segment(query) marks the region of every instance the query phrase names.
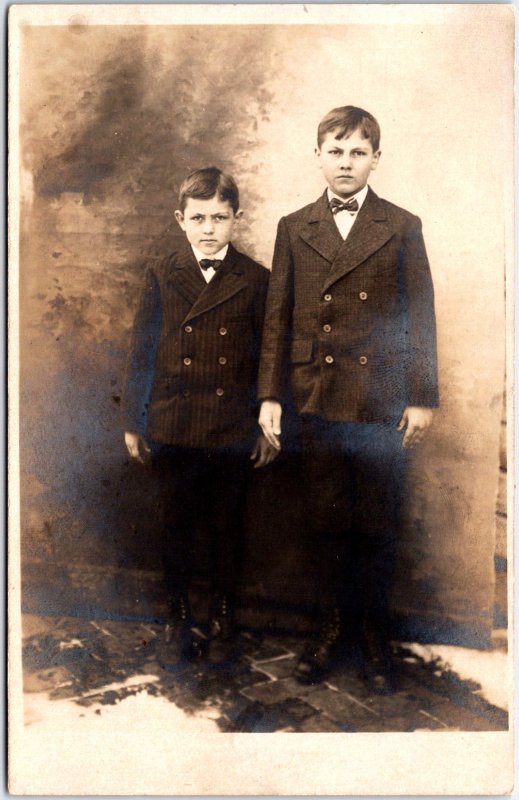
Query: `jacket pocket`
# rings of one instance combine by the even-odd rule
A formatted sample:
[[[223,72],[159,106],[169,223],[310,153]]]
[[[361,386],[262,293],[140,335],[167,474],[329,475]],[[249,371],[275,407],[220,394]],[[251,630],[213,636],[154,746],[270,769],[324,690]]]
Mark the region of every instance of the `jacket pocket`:
[[[291,346],[291,363],[307,363],[312,360],[313,352],[313,338],[293,339]]]

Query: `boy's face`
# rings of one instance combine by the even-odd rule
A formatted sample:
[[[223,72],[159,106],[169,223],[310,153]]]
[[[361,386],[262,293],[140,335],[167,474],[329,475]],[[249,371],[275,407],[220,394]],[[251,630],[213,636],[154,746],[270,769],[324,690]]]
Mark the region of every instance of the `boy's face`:
[[[360,131],[356,130],[348,136],[338,140],[332,131],[327,134],[320,147],[315,151],[324,176],[332,191],[341,197],[346,198],[358,192],[366,185],[371,171],[376,169],[381,153],[380,149],[374,153],[369,139],[362,138]]]
[[[213,255],[229,243],[235,231],[242,213],[241,209],[235,214],[229,202],[220,200],[217,196],[209,199],[188,198],[184,212],[175,211],[175,216],[180,226],[185,233],[189,242],[206,255]]]

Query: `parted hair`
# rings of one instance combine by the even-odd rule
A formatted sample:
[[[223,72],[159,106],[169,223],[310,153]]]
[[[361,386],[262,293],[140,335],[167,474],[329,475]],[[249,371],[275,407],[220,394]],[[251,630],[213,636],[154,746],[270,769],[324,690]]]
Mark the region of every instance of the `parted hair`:
[[[188,174],[180,186],[179,195],[179,209],[184,212],[188,198],[205,199],[210,199],[216,196],[222,201],[228,201],[235,214],[239,209],[239,191],[237,185],[232,176],[214,166],[195,170]]]
[[[341,139],[351,134],[356,130],[360,130],[362,137],[370,140],[374,152],[378,151],[380,144],[380,128],[376,119],[368,112],[358,107],[352,106],[346,106],[333,109],[325,115],[319,124],[318,128],[317,137],[318,147],[320,148],[327,134],[333,132],[337,139]]]

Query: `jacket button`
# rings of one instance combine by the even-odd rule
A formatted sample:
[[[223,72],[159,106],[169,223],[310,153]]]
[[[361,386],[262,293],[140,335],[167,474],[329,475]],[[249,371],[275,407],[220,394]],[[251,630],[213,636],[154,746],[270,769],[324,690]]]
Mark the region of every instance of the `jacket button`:
[[[367,357],[365,356],[361,356],[359,359],[359,363],[362,365],[366,365],[368,361]]]
[[[332,329],[331,326],[332,325],[326,324],[324,325],[323,326],[323,331],[327,333],[331,332]]]
[[[223,336],[225,336],[227,333],[227,329],[225,327],[221,327],[219,330],[219,334]]]
[[[334,359],[332,355],[329,355],[325,356],[325,362],[329,364],[332,364],[334,361]]]
[[[190,395],[190,391],[186,389],[184,390],[183,390],[182,394],[184,398],[188,398]]]
[[[332,295],[328,293],[324,295],[324,299],[326,302],[330,302],[332,299]]]
[[[221,388],[217,388],[216,390],[216,394],[220,397],[224,395],[224,389]]]
[[[218,360],[220,365],[224,365],[228,362],[227,361],[226,357],[221,356]]]
[[[187,357],[186,356],[183,360],[183,363],[187,366],[188,366],[192,363],[191,358]]]
[[[365,292],[363,291],[359,293],[359,298],[363,301],[367,300],[368,296],[369,295]]]
[[[192,333],[193,329],[192,326],[188,325],[186,325],[184,329],[186,333]]]

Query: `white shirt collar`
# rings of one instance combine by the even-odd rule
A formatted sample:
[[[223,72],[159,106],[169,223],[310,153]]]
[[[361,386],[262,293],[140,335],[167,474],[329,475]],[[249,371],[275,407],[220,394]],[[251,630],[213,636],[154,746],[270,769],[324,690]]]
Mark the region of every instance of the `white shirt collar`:
[[[214,254],[208,255],[203,253],[197,248],[193,244],[191,247],[196,258],[198,263],[199,262],[204,259],[219,260],[224,260],[228,250],[230,244],[226,244],[221,250]]]
[[[361,207],[366,198],[369,188],[367,183],[361,190],[347,199],[349,200],[356,199],[360,210]],[[345,202],[345,199],[336,194],[328,187],[327,192],[329,202],[334,197],[335,197],[342,202]]]

